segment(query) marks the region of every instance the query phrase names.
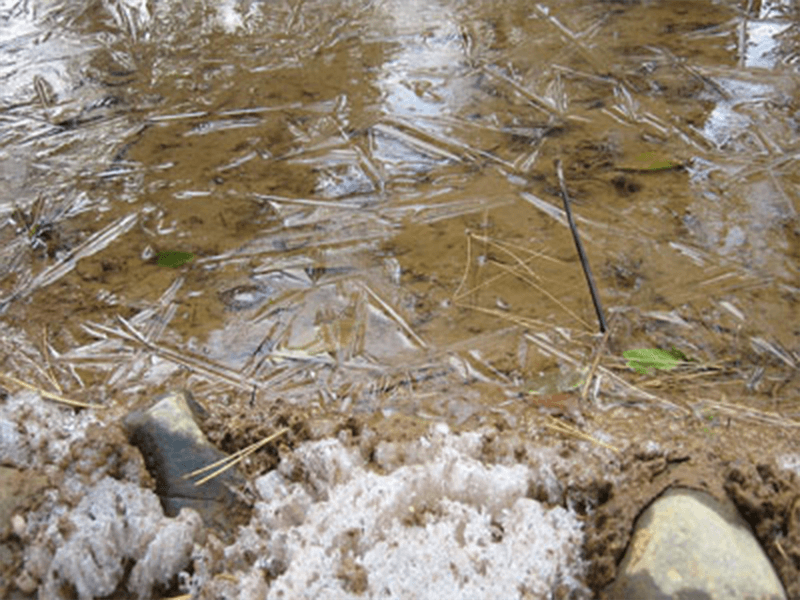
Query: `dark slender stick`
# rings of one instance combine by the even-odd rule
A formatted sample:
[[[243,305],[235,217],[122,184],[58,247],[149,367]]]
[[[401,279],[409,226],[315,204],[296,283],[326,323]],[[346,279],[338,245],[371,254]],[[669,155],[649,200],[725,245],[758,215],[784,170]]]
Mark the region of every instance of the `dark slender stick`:
[[[590,291],[598,319],[601,333],[606,333],[607,327],[603,310],[588,261],[577,230],[570,207],[570,201],[563,174],[562,164],[560,159],[556,159],[555,164],[560,185],[565,209],[568,221]]]

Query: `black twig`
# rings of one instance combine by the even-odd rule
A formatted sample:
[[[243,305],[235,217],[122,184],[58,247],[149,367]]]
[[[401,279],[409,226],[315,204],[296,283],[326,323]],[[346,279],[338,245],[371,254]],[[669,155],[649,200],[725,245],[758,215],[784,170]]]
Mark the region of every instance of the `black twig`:
[[[562,164],[560,159],[556,159],[555,164],[560,185],[565,209],[569,225],[579,256],[591,294],[599,323],[601,333],[606,333],[607,327],[603,310],[590,267],[575,224],[571,210],[569,197],[563,174]]]

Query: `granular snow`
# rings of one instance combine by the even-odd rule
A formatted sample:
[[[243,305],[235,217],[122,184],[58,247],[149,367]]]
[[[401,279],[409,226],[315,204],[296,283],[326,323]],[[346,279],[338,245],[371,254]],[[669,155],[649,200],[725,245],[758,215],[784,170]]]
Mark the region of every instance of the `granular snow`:
[[[239,573],[239,586],[206,586],[202,597],[244,598],[260,576],[275,576],[264,598],[271,599],[308,599],[402,598],[427,599],[546,598],[561,584],[589,596],[577,581],[584,567],[580,558],[581,524],[575,514],[560,507],[549,509],[526,496],[533,473],[527,466],[485,465],[468,455],[479,444],[479,434],[437,434],[416,447],[420,463],[403,466],[383,475],[367,470],[359,455],[334,439],[303,444],[276,470],[256,480],[255,486],[263,501],[257,503],[253,522],[241,532],[238,542],[224,551],[229,564],[244,564],[244,556],[259,557],[252,568]],[[300,476],[301,482],[289,481]]]

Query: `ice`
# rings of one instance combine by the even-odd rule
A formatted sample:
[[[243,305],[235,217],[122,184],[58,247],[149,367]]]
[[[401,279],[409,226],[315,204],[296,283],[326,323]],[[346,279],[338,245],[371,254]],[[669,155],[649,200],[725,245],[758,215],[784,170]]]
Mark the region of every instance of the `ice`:
[[[195,539],[203,529],[201,519],[194,510],[185,510],[175,519],[164,518],[159,499],[153,492],[106,476],[86,494],[77,507],[59,519],[52,520],[26,550],[25,570],[34,578],[42,581],[39,597],[57,600],[72,597],[68,590],[73,589],[80,600],[87,600],[110,595],[122,584],[137,598],[151,598],[154,587],[165,584],[188,564]],[[128,582],[124,581],[126,564],[135,563]]]
[[[45,401],[35,392],[24,392],[9,397],[4,403],[0,404],[0,463],[22,468],[38,464],[58,462],[69,454],[71,445],[84,437],[87,427],[99,421],[89,410],[76,415],[74,410],[54,403]]]

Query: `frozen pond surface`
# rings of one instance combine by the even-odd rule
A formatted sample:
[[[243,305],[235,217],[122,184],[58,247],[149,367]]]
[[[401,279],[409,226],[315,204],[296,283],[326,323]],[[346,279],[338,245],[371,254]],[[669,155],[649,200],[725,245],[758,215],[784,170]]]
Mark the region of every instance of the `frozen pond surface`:
[[[390,468],[375,457],[377,447],[413,447],[446,425],[456,439],[482,432],[481,451],[452,459],[490,481],[501,465],[539,479],[538,464],[550,462],[561,487],[580,479],[575,497],[519,492],[567,519],[592,518],[610,487],[629,503],[620,513],[631,519],[649,499],[626,464],[679,454],[699,469],[680,476],[693,485],[732,462],[795,464],[800,349],[798,185],[798,15],[795,3],[718,1],[366,2],[0,1],[0,372],[55,394],[100,407],[21,409],[18,383],[7,379],[0,463],[35,470],[68,470],[85,458],[84,450],[43,452],[50,443],[83,448],[86,430],[55,439],[77,419],[110,428],[165,389],[189,387],[211,415],[203,426],[210,440],[230,454],[288,425],[289,435],[250,457],[242,467],[252,482],[334,439],[362,461],[330,494],[344,502],[372,476],[400,487],[410,450],[400,450]],[[554,161],[560,159],[576,218],[613,331],[601,336],[563,210]],[[626,349],[674,347],[696,362],[642,376],[626,365]],[[458,512],[484,536],[487,498],[466,501],[451,489],[431,514],[445,522]],[[257,594],[281,587],[271,570],[255,582],[252,555],[205,563],[209,577],[238,568]],[[586,547],[581,561],[566,557],[583,543],[577,533],[563,559],[593,591],[610,576]],[[74,510],[109,466],[94,475],[54,484],[52,501]],[[378,586],[377,566],[367,567],[361,549],[346,584]],[[15,541],[0,584],[11,591],[26,546]],[[112,468],[111,478],[147,488],[146,476]],[[509,499],[506,507],[524,523],[534,508]],[[761,542],[779,569],[789,550]],[[168,251],[192,254],[184,264],[169,267],[162,259]],[[285,484],[310,486],[308,476],[296,473]],[[180,591],[176,577],[153,589]],[[591,437],[555,429],[554,419]],[[421,460],[432,473],[440,458]]]

